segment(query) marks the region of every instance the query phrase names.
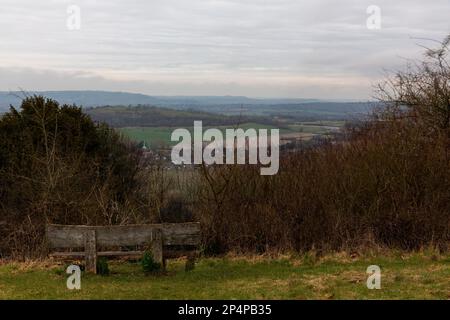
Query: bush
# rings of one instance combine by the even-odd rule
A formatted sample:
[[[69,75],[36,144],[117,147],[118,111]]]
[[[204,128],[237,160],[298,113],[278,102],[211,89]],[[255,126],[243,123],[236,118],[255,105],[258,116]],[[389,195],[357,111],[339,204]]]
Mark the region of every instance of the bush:
[[[108,265],[108,261],[106,257],[100,257],[97,261],[97,267],[96,265],[97,274],[104,276],[106,276],[110,274],[109,266]]]
[[[279,173],[274,176],[260,176],[259,169],[252,166],[213,166],[203,169],[203,180],[195,210],[202,223],[204,244],[208,253],[223,253],[231,250],[244,252],[295,251],[353,250],[370,246],[378,246],[411,250],[434,245],[445,251],[450,247],[450,139],[450,70],[448,57],[450,37],[443,44],[443,48],[429,53],[430,60],[416,69],[398,73],[396,77],[388,82],[389,87],[381,87],[385,94],[381,103],[382,109],[374,114],[370,121],[358,127],[348,127],[344,134],[345,139],[323,144],[317,147],[281,155]]]
[[[152,273],[156,273],[160,271],[161,269],[161,264],[156,262],[154,259],[153,254],[149,251],[145,251],[142,258],[142,266],[144,273],[148,274]]]
[[[429,245],[447,248],[450,240],[450,182],[449,141],[446,135],[424,136],[421,128],[404,123],[375,124],[369,124],[363,131],[353,132],[345,143],[324,145],[318,148],[286,155],[281,158],[279,174],[271,177],[260,176],[258,169],[250,166],[208,168],[208,177],[212,183],[205,183],[196,210],[202,223],[204,244],[208,253],[223,253],[231,250],[245,252],[292,251],[356,249],[369,246],[384,246],[392,248],[415,249]]]
[[[122,209],[130,204],[130,196],[136,188],[136,174],[139,162],[139,154],[133,145],[124,140],[112,129],[105,125],[95,123],[77,106],[59,105],[56,101],[39,96],[32,96],[23,100],[20,111],[13,108],[0,118],[0,221],[5,222],[0,229],[0,251],[2,255],[14,255],[18,258],[35,257],[45,253],[44,223],[73,224],[117,224],[128,220],[127,211]]]

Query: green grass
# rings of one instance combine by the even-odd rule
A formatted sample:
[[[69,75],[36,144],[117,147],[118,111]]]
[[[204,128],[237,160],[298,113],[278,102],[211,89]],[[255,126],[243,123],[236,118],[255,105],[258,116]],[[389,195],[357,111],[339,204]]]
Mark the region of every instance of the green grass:
[[[167,273],[163,275],[144,275],[139,263],[119,262],[110,262],[111,275],[101,276],[83,274],[80,291],[66,289],[66,276],[63,265],[48,265],[41,263],[9,263],[0,265],[0,299],[7,299],[450,299],[450,256],[442,256],[410,255],[406,257],[399,254],[388,257],[370,257],[354,259],[347,256],[336,256],[318,260],[311,256],[272,259],[264,258],[205,258],[200,260],[193,271],[185,272],[182,260],[169,261]],[[366,286],[366,268],[372,264],[380,265],[382,271],[381,290],[369,290]]]
[[[148,146],[152,147],[159,146],[164,146],[173,145],[177,142],[171,142],[170,139],[171,134],[175,128],[165,127],[127,127],[118,129],[120,132],[133,141],[138,142],[145,141]]]
[[[173,131],[178,128],[174,127],[126,127],[124,128],[119,128],[118,130],[127,137],[133,141],[138,142],[145,141],[147,145],[151,147],[172,146],[178,143],[176,141],[172,142],[170,138]],[[238,126],[245,130],[252,128],[257,130],[262,129],[275,129],[278,127],[256,123],[244,123]],[[220,129],[223,133],[228,128],[235,128],[232,126],[219,126],[214,128]],[[280,128],[280,134],[292,132],[292,130],[284,128]],[[193,136],[193,127],[186,127],[191,133]],[[206,130],[210,127],[204,127],[203,130]]]
[[[326,134],[332,132],[334,128],[340,128],[345,125],[345,121],[317,121],[313,122],[302,122],[288,125],[287,127],[291,130],[296,132],[300,132],[318,134]]]

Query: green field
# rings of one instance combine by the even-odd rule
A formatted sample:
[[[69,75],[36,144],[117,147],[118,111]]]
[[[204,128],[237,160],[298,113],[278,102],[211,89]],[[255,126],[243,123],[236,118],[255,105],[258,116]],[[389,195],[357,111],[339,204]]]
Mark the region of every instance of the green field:
[[[127,127],[125,128],[121,128],[119,129],[122,134],[133,141],[138,142],[138,143],[144,141],[146,145],[152,148],[158,146],[170,146],[175,144],[175,142],[171,142],[170,139],[171,134],[175,128],[165,127]]]
[[[127,137],[132,140],[136,142],[140,142],[145,141],[147,146],[154,147],[167,146],[171,146],[176,144],[178,142],[172,142],[170,138],[172,133],[176,128],[174,127],[126,127],[124,128],[119,128],[118,130]],[[257,130],[262,129],[277,129],[277,127],[269,125],[265,125],[256,123],[244,123],[238,127],[246,130],[252,128]],[[280,128],[280,134],[294,132],[296,132],[292,130],[287,128]],[[231,126],[218,126],[217,128],[223,131],[228,128],[235,128]],[[187,127],[188,130],[193,134],[193,127]],[[210,128],[208,127],[204,127],[203,130]]]
[[[173,127],[125,127],[118,129],[123,135],[136,142],[140,142],[145,141],[146,145],[152,148],[157,147],[174,146],[177,142],[172,142],[170,138],[172,132],[177,128]],[[255,123],[245,123],[240,125],[239,127],[245,130],[252,128],[257,130],[262,129],[280,129],[280,134],[300,133],[310,133],[318,135],[324,135],[334,130],[329,128],[339,128],[343,126],[345,122],[343,121],[319,121],[315,122],[304,122],[291,124],[287,124],[280,128],[274,126]],[[222,130],[224,132],[228,128],[235,128],[231,126],[218,126],[217,128]],[[193,127],[186,127],[192,133],[193,133]],[[210,127],[204,127],[204,130],[208,129]]]
[[[317,259],[312,256],[276,258],[271,259],[262,257],[246,258],[233,257],[223,258],[202,258],[194,270],[185,273],[182,260],[169,261],[167,273],[160,275],[144,275],[139,263],[122,262],[116,261],[110,263],[111,274],[107,276],[82,274],[81,290],[67,290],[66,285],[66,275],[62,264],[58,265],[53,262],[4,263],[0,265],[0,299],[450,299],[450,256],[392,253],[388,256],[369,256],[357,258],[343,254]],[[366,268],[373,264],[379,265],[381,269],[381,290],[369,290],[366,286]]]

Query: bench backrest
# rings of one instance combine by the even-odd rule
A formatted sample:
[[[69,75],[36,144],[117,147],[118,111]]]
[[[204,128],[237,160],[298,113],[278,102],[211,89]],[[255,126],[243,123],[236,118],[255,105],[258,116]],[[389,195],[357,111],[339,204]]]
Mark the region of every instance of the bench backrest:
[[[95,230],[96,238],[96,245],[102,247],[125,246],[146,245],[152,237],[156,230],[161,230],[162,240],[164,246],[179,245],[200,245],[200,223],[168,223],[166,224],[131,225],[115,226],[89,226],[67,225],[59,225],[51,224],[47,225],[46,231],[48,244],[49,248],[76,248],[85,246],[85,234],[91,230]]]

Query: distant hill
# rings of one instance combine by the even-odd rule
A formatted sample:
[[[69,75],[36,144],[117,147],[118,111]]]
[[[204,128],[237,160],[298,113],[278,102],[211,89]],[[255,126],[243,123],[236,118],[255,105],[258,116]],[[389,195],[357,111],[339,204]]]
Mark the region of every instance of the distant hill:
[[[186,107],[190,107],[198,105],[224,105],[247,104],[263,104],[267,105],[274,104],[282,104],[312,102],[320,101],[315,99],[258,99],[239,96],[152,96],[141,94],[121,92],[97,91],[40,91],[38,92],[27,92],[27,94],[39,94],[56,100],[61,103],[76,104],[85,107],[90,107],[110,105],[111,106],[137,105],[173,106]],[[6,110],[11,105],[18,106],[25,94],[21,92],[0,92],[0,110]]]
[[[276,123],[268,118],[257,116],[236,116],[232,115],[228,116],[200,111],[190,110],[178,110],[149,106],[103,106],[105,107],[87,108],[84,111],[89,114],[93,120],[100,122],[104,122],[114,127],[188,127],[193,126],[194,121],[203,121],[203,126],[216,126],[229,125],[233,126],[241,123],[252,122],[256,122],[262,124],[272,125]]]
[[[127,106],[149,106],[179,110],[198,111],[233,116],[241,116],[252,117],[256,116],[268,118],[280,118],[292,121],[337,120],[344,120],[362,116],[368,113],[373,108],[373,103],[363,102],[349,102],[343,101],[337,102],[314,99],[262,99],[239,96],[152,96],[140,94],[121,92],[93,91],[42,91],[40,92],[31,92],[27,94],[39,94],[56,100],[63,104],[75,104],[87,108],[103,106],[118,106],[122,107]],[[10,105],[19,106],[24,95],[22,92],[0,92],[0,112],[6,112]],[[122,120],[115,120],[109,117],[110,121],[119,124]],[[101,117],[100,112],[96,116]],[[109,114],[113,111],[109,109]],[[122,116],[127,117],[126,113]]]
[[[96,91],[42,91],[40,92],[27,92],[28,95],[37,94],[45,96],[54,99],[63,104],[76,104],[80,106],[87,107],[110,105],[126,105],[153,104],[158,102],[157,98],[140,94],[116,92]],[[25,94],[21,92],[0,92],[0,110],[8,109],[9,105],[18,106]]]
[[[304,121],[327,120],[346,120],[364,117],[372,111],[375,105],[375,102],[302,102],[304,103],[276,104],[252,104],[230,105],[211,105],[205,106],[199,105],[194,108],[196,110],[206,111],[214,113],[219,113],[227,115],[249,115],[273,118],[282,118],[291,121]]]

